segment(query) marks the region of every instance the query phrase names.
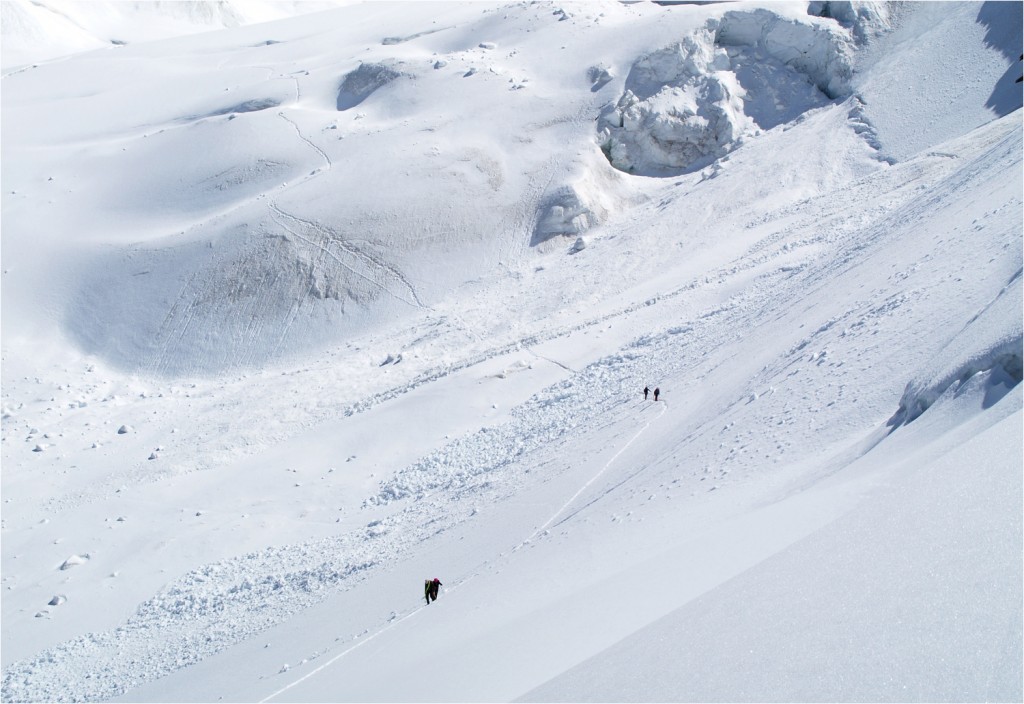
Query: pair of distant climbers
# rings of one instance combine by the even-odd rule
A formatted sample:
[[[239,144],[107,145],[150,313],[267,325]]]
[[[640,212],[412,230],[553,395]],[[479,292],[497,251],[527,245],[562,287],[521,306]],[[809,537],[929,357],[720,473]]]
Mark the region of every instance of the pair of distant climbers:
[[[425,600],[428,605],[437,599],[439,593],[439,589],[442,585],[439,579],[435,577],[433,580],[425,580],[424,590]]]
[[[657,401],[660,393],[660,388],[656,387],[653,393],[653,397],[654,401]],[[646,385],[643,390],[644,398],[647,401],[649,389]]]

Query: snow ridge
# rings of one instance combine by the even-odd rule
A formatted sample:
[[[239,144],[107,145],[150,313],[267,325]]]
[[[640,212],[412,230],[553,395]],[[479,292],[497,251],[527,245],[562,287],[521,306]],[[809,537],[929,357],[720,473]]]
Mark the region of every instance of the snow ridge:
[[[1022,349],[1024,342],[1020,319],[1013,311],[1018,310],[1022,299],[1021,272],[1019,270],[994,301],[970,321],[926,367],[932,374],[918,376],[909,382],[900,401],[898,411],[888,423],[894,427],[914,421],[945,394],[954,394],[977,375],[987,375],[989,388],[984,403],[985,407],[990,407],[1023,379]],[[1017,325],[1008,327],[1006,322],[1015,320]]]

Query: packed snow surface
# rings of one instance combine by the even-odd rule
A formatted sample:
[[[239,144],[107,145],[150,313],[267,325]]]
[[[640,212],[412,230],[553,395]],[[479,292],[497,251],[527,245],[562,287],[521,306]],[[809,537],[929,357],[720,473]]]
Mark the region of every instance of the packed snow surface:
[[[2,2],[2,700],[9,701],[1021,701],[1022,697],[1022,236],[1021,3],[745,2],[716,4],[416,2],[318,3],[88,3]],[[439,577],[441,597],[428,605],[419,584]]]

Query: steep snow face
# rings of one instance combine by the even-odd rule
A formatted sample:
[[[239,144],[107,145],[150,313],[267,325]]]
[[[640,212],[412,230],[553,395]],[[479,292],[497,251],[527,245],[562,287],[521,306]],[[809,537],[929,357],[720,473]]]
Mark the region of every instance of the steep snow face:
[[[881,156],[890,160],[903,160],[1018,109],[1023,105],[1021,84],[1014,81],[1021,76],[1020,31],[1024,18],[1021,2],[949,3],[924,3],[901,4],[891,15],[892,32],[874,38],[865,45],[857,61],[857,74],[852,82],[855,93],[864,101],[864,119],[873,126]],[[931,51],[932,46],[958,46],[958,51]],[[898,70],[907,80],[885,79]],[[976,80],[979,75],[991,76],[994,80]]]
[[[625,172],[653,175],[699,169],[737,147],[743,138],[793,120],[804,112],[848,94],[853,52],[851,33],[833,21],[807,17],[786,17],[768,9],[729,12],[673,45],[644,56],[634,64],[626,80],[624,93],[615,106],[602,113],[599,129],[603,148],[612,164]]]

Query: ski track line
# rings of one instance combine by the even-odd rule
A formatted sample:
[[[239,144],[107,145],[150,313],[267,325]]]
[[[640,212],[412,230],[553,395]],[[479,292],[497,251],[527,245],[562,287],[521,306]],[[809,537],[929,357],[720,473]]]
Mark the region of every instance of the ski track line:
[[[641,428],[585,483],[553,515],[532,534],[513,549],[515,551],[526,545],[550,527],[559,516],[569,508],[577,498],[607,470],[627,448],[631,446],[650,426],[654,421],[660,419],[668,407],[665,403],[656,417],[651,419]]]
[[[298,138],[306,144],[317,153],[324,162],[325,169],[330,170],[333,166],[333,162],[323,149],[322,149],[314,143],[302,133],[297,123],[285,115],[284,112],[278,112],[278,116],[290,125],[294,130]],[[307,181],[311,178],[320,174],[315,172],[301,181],[300,183]],[[296,86],[297,102],[299,93],[298,82],[296,78],[290,79],[296,82]]]
[[[300,234],[293,229],[288,227],[280,219],[274,218],[285,230],[311,247],[318,248],[326,255],[332,258],[341,266],[402,303],[427,310],[432,310],[420,300],[414,286],[401,271],[340,237],[336,233],[321,225],[292,215],[279,208],[274,202],[270,206],[273,213],[307,227],[328,241],[328,246]],[[358,271],[347,264],[336,254],[329,249],[329,243],[336,243],[344,251],[367,265],[368,269],[376,268],[383,271],[385,275],[390,274],[408,289],[413,302],[407,300],[390,289],[387,285]]]
[[[420,606],[408,614],[400,618],[396,619],[386,626],[375,633],[361,640],[357,643],[339,653],[326,662],[320,665],[298,679],[288,684],[264,698],[258,701],[262,704],[271,700],[305,681],[331,665],[346,655],[406,620],[416,615],[425,606]]]
[[[648,421],[571,497],[541,526],[528,537],[513,548],[510,552],[516,552],[522,547],[528,544],[545,530],[595,481],[617,460],[619,456],[639,438],[650,426],[654,421],[660,419],[668,407],[665,403],[656,417]],[[389,624],[350,647],[340,652],[325,662],[299,678],[259,700],[260,704],[268,702],[312,677],[366,643],[416,615],[427,606],[420,605],[405,616],[392,620]],[[477,572],[459,580],[449,587],[445,589],[445,593],[454,591],[478,575]],[[482,566],[489,564],[487,559]]]

